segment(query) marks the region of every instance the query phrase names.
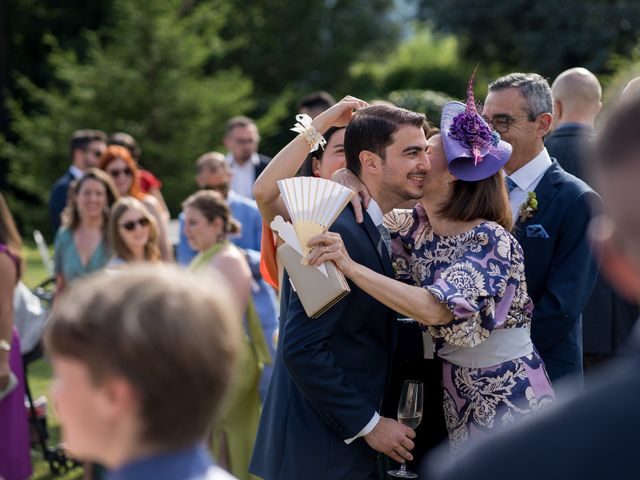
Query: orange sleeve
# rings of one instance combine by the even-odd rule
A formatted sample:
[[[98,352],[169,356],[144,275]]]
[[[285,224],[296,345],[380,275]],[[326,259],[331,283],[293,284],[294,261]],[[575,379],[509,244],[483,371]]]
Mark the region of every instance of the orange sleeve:
[[[273,231],[269,227],[263,220],[262,227],[261,247],[260,270],[262,276],[265,281],[276,289],[279,289],[278,272],[278,266],[276,256],[276,244]]]

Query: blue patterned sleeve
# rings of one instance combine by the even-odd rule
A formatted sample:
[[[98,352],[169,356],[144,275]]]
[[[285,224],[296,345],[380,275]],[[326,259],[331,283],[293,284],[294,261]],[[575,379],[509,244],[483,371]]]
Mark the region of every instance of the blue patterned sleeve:
[[[493,224],[485,224],[477,230],[474,239],[465,245],[465,253],[440,273],[432,284],[424,287],[451,311],[454,319],[448,324],[428,328],[433,337],[440,337],[448,343],[460,347],[472,347],[484,341],[496,326],[504,323],[510,306],[517,289],[516,282],[512,281],[513,245],[510,235],[502,228]]]

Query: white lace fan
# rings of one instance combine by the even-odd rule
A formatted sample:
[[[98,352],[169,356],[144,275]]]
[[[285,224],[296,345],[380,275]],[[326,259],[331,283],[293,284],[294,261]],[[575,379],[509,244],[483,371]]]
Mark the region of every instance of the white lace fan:
[[[313,237],[323,233],[327,230],[354,195],[353,191],[333,181],[312,177],[296,177],[277,181],[280,191],[303,251],[303,257],[310,251],[306,243]]]

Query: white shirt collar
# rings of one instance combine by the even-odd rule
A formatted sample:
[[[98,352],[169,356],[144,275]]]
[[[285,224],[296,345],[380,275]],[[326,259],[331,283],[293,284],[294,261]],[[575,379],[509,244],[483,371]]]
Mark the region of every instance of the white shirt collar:
[[[523,191],[527,191],[534,181],[543,175],[552,164],[552,162],[546,148],[543,147],[542,151],[534,158],[509,176],[512,181]]]
[[[83,171],[78,168],[77,166],[73,165],[71,165],[69,169],[69,172],[76,180],[82,177],[83,175]]]
[[[376,227],[384,222],[384,215],[380,207],[374,199],[372,198],[369,203],[367,210],[367,212],[371,218]]]
[[[250,163],[254,165],[259,165],[260,161],[260,159],[258,153],[254,153],[250,158],[249,162],[247,163]],[[231,166],[235,166],[235,159],[231,153],[228,153],[226,157],[227,164]]]

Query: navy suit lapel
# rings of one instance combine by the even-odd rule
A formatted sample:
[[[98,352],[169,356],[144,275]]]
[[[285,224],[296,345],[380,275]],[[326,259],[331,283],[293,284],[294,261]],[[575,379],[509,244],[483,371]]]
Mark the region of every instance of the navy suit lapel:
[[[534,190],[538,204],[537,210],[532,217],[523,222],[517,218],[514,226],[513,233],[516,239],[521,243],[524,239],[526,235],[526,225],[539,224],[541,219],[552,202],[553,198],[557,195],[558,191],[556,184],[560,181],[562,174],[562,170],[557,162],[554,159],[552,164],[547,170]]]
[[[380,243],[384,246],[380,233],[368,214],[365,211],[363,224],[360,224],[370,239],[381,262],[386,275],[392,278],[395,278],[395,273],[389,255],[382,255],[378,246]]]

